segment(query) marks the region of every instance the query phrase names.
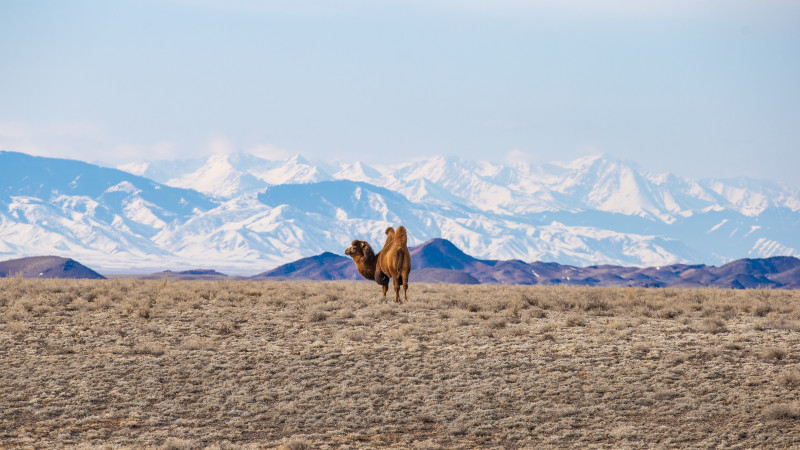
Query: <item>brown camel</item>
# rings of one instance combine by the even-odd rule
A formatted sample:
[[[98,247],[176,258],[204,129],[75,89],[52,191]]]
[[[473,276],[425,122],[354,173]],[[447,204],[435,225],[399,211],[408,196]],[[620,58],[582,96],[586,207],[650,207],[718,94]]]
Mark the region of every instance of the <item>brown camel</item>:
[[[406,244],[407,240],[406,228],[399,226],[396,232],[391,226],[386,231],[387,239],[383,249],[376,255],[369,244],[365,241],[357,240],[352,241],[351,246],[345,250],[345,254],[352,257],[357,267],[358,272],[366,279],[373,280],[382,286],[384,299],[388,290],[388,283],[390,278],[394,278],[394,285],[396,296],[396,302],[400,302],[399,295],[399,287],[401,283],[404,288],[404,297],[407,302],[408,275],[411,269],[410,255]]]
[[[377,267],[378,258],[371,247],[366,241],[354,240],[349,248],[345,249],[345,254],[351,256],[356,264],[358,272],[366,279],[373,280],[377,283],[383,286],[384,295],[385,297],[388,287],[389,277],[382,273]]]
[[[399,292],[400,285],[402,284],[404,293],[404,301],[407,301],[408,278],[411,270],[411,259],[407,244],[407,232],[404,226],[399,226],[396,231],[391,227],[387,228],[385,232],[387,236],[386,242],[383,248],[378,255],[378,262],[377,267],[387,276],[393,279],[394,288],[396,296],[396,302],[400,303]]]

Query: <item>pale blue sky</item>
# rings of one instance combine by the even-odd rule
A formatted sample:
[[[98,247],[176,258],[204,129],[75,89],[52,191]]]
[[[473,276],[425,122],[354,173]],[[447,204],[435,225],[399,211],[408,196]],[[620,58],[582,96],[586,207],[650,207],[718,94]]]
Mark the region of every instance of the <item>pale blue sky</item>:
[[[606,1],[574,0],[286,1],[204,0],[165,1],[73,1],[0,0],[0,149],[116,164],[133,160],[188,157],[230,148],[276,157],[298,153],[310,158],[389,163],[438,154],[499,161],[512,156],[545,163],[600,152],[639,162],[643,167],[697,178],[745,175],[800,185],[800,21],[800,1],[738,0]]]

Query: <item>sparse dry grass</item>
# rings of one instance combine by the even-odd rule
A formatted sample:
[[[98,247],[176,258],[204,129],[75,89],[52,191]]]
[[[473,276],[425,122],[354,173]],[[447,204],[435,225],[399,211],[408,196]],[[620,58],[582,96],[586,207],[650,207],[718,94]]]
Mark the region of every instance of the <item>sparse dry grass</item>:
[[[16,278],[0,279],[0,446],[113,446],[177,448],[275,447],[298,449],[332,446],[371,447],[724,447],[741,448],[792,447],[800,444],[800,325],[800,292],[606,288],[412,285],[407,304],[382,303],[376,286],[366,283],[341,283],[27,280]]]

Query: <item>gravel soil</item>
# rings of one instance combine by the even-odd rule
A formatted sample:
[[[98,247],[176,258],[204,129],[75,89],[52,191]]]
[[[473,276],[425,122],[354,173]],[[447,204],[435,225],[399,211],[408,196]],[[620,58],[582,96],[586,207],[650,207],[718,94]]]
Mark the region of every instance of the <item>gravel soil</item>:
[[[36,280],[0,278],[0,447],[51,447],[74,446],[188,448],[286,447],[291,449],[336,447],[457,448],[672,447],[783,448],[800,447],[800,292],[410,284],[408,303],[383,302],[378,285],[360,282],[290,282],[93,280]]]

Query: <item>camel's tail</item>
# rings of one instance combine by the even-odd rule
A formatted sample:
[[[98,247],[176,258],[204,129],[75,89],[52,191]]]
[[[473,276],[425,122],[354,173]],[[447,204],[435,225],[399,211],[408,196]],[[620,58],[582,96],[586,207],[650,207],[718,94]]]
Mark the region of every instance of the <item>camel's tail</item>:
[[[403,246],[407,246],[407,232],[405,226],[399,226],[395,231],[394,242],[398,245]]]

